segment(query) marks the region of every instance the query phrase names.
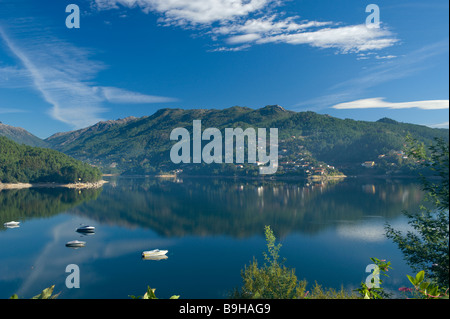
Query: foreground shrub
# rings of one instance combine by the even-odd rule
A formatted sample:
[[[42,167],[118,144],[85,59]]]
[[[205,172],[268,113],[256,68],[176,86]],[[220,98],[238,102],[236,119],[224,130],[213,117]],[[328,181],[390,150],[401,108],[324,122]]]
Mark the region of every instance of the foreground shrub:
[[[294,269],[289,268],[284,265],[284,261],[279,262],[279,252],[281,244],[275,245],[276,239],[270,226],[265,226],[265,234],[267,246],[267,252],[263,252],[265,263],[260,267],[257,260],[254,257],[251,264],[245,267],[241,273],[243,284],[241,288],[233,290],[230,296],[231,298],[246,299],[298,299],[302,298],[317,299],[341,299],[356,298],[356,295],[346,293],[342,287],[340,291],[332,289],[325,289],[316,282],[311,291],[307,291],[307,282],[304,280],[298,280]]]

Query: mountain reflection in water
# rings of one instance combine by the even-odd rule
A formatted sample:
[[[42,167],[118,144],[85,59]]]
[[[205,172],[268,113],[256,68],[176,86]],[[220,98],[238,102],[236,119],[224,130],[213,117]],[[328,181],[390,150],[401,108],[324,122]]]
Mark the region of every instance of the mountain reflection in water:
[[[165,180],[149,178],[119,178],[115,177],[101,189],[74,190],[70,189],[35,189],[9,190],[0,192],[0,208],[2,220],[23,220],[40,217],[49,217],[69,210],[73,213],[81,216],[85,215],[98,222],[134,228],[138,227],[151,229],[163,236],[208,235],[225,235],[241,238],[260,234],[265,225],[271,225],[277,229],[279,235],[283,236],[293,232],[316,233],[341,220],[354,221],[373,216],[389,218],[401,215],[403,210],[416,211],[423,196],[422,192],[416,183],[373,181],[362,183],[357,180],[319,184],[309,184],[305,182],[245,181],[205,179]]]
[[[357,181],[350,181],[322,184],[312,184],[288,182],[274,182],[222,180],[212,179],[185,179],[181,181],[119,178],[108,184],[97,200],[78,207],[76,213],[81,215],[85,214],[101,223],[115,224],[121,226],[150,228],[160,235],[169,237],[191,235],[225,235],[239,238],[259,235],[266,225],[272,225],[281,237],[293,232],[314,234],[341,220],[354,221],[373,216],[389,218],[401,215],[403,210],[416,211],[423,195],[417,184],[379,181],[370,181],[370,184]]]
[[[402,261],[401,252],[384,237],[384,224],[387,220],[397,228],[407,225],[402,210],[417,211],[424,195],[418,184],[410,180],[391,181],[350,179],[326,184],[309,184],[301,182],[219,179],[199,179],[169,180],[149,178],[112,177],[101,189],[74,190],[64,189],[38,189],[4,190],[0,192],[0,216],[2,222],[13,220],[21,221],[21,227],[16,229],[2,228],[0,232],[0,298],[6,298],[16,293],[21,297],[33,296],[54,283],[61,293],[60,298],[127,298],[129,294],[139,295],[150,285],[158,289],[158,296],[165,299],[176,293],[183,298],[226,298],[228,292],[241,283],[240,270],[255,256],[260,260],[265,249],[264,226],[270,225],[278,239],[283,245],[280,254],[302,279],[339,289],[341,285],[358,285],[367,275],[364,271],[371,257],[392,259],[394,267],[389,277],[396,285],[407,284],[405,275],[409,270]],[[67,275],[64,270],[69,263],[79,265],[82,274],[81,289],[67,289],[64,283]],[[141,260],[142,251],[156,248],[168,250],[167,260]],[[75,232],[81,223],[96,226],[96,233],[88,237]],[[66,243],[73,240],[86,241],[86,247],[76,250],[65,247]]]

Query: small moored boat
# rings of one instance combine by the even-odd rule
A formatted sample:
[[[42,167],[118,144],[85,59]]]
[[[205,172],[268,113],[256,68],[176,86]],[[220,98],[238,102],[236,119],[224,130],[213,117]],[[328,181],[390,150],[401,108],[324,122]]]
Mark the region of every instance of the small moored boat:
[[[168,250],[164,250],[154,249],[155,250],[145,251],[142,253],[142,257],[146,258],[148,257],[163,256],[167,254]]]
[[[20,222],[15,221],[12,221],[4,223],[4,227],[18,227],[20,223]]]
[[[165,255],[160,255],[154,256],[150,255],[144,256],[143,254],[142,259],[143,260],[152,260],[157,261],[167,259],[169,258]]]
[[[75,240],[74,241],[70,241],[66,243],[66,247],[77,248],[84,247],[86,243],[87,242]]]
[[[87,225],[85,226],[80,227],[75,231],[82,233],[91,233],[95,232],[95,228],[96,227]]]

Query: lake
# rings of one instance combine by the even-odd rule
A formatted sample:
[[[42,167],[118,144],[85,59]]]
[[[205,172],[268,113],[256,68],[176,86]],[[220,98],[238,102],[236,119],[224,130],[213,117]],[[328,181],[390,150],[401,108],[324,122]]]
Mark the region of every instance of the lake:
[[[406,230],[408,225],[402,210],[417,211],[423,197],[420,187],[414,180],[373,180],[350,178],[340,182],[312,185],[300,182],[206,179],[195,178],[167,180],[140,177],[106,177],[109,182],[100,189],[73,190],[69,189],[40,189],[4,190],[0,192],[0,298],[8,298],[13,294],[26,299],[38,294],[45,288],[55,284],[55,292],[60,292],[59,298],[130,298],[129,295],[144,295],[148,286],[155,288],[157,297],[166,298],[176,294],[185,299],[225,299],[232,289],[241,286],[241,270],[255,258],[262,264],[265,249],[264,226],[270,225],[281,246],[280,256],[285,259],[285,265],[294,268],[299,279],[307,279],[310,287],[316,281],[325,287],[355,289],[370,274],[364,272],[372,257],[390,260],[393,268],[384,282],[387,288],[395,291],[402,286],[409,286],[406,274],[412,274],[397,246],[384,236],[384,226],[387,221],[397,229]],[[66,265],[77,264],[80,272],[80,288],[67,288],[65,282],[70,273],[66,271]],[[168,249],[167,260],[141,260],[142,250]],[[94,235],[83,235],[74,231],[82,224],[96,226]],[[69,248],[64,245],[71,240],[85,241],[87,246],[77,249]],[[11,220],[20,221],[20,228],[3,228],[3,223]]]

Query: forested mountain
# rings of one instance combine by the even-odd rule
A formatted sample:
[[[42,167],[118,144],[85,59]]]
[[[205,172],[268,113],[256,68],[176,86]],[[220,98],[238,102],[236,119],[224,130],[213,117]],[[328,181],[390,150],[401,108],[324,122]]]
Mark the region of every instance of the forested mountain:
[[[27,145],[19,144],[5,137],[0,136],[0,183],[54,183],[96,182],[101,179],[102,175],[100,170],[88,164],[79,161],[67,155],[51,149],[32,147]]]
[[[4,136],[20,144],[23,144],[31,146],[40,147],[48,147],[47,143],[41,139],[25,130],[25,129],[4,124],[0,121],[0,136]]]
[[[106,131],[112,127],[118,125],[127,124],[127,123],[137,119],[137,118],[131,116],[124,119],[104,121],[98,123],[92,126],[82,129],[76,131],[56,133],[46,140],[51,140],[52,142],[51,144],[43,141],[48,146],[54,145],[58,145],[58,148],[63,148],[64,145],[69,145],[84,136],[94,136],[102,133]]]
[[[408,134],[426,144],[430,144],[436,136],[448,140],[449,129],[433,129],[425,126],[401,123],[385,118],[376,122],[358,121],[350,119],[344,120],[311,112],[298,112],[288,111],[277,105],[256,109],[237,106],[221,110],[213,109],[163,109],[150,116],[139,118],[128,118],[115,121],[101,122],[86,129],[54,135],[45,140],[52,147],[76,158],[100,166],[104,172],[114,172],[130,174],[145,174],[172,170],[180,168],[198,173],[205,169],[207,174],[214,172],[218,174],[237,174],[236,165],[195,165],[191,164],[175,165],[170,160],[170,149],[177,141],[170,141],[170,134],[173,129],[184,126],[192,133],[193,120],[202,120],[202,130],[209,128],[217,128],[223,133],[225,128],[278,128],[279,136],[280,171],[284,172],[297,170],[307,164],[319,166],[335,167],[346,172],[354,172],[365,168],[360,165],[365,162],[375,162],[373,166],[385,171],[397,171],[412,163],[401,153],[405,143],[405,138]],[[251,166],[246,167],[247,173],[252,170]]]

